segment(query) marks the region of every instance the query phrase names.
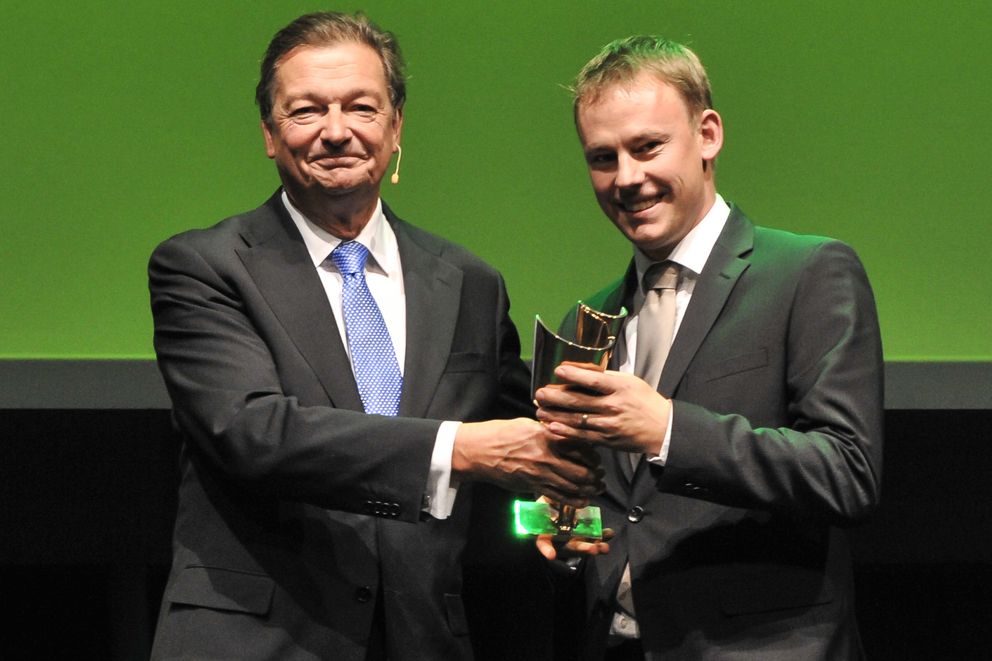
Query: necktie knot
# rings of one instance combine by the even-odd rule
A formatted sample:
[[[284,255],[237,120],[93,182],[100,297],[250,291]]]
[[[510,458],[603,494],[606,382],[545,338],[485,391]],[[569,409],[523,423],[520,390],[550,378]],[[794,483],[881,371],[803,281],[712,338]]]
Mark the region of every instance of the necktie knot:
[[[680,272],[679,266],[673,262],[667,261],[654,264],[646,271],[643,280],[644,292],[660,289],[677,289]]]
[[[331,253],[331,259],[343,275],[352,275],[363,272],[369,253],[368,249],[360,243],[355,241],[347,241],[339,244]]]

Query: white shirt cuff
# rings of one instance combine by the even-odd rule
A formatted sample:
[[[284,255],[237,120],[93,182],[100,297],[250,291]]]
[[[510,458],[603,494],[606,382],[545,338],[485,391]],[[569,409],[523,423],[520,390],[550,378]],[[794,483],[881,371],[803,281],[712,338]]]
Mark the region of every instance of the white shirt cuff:
[[[659,455],[655,456],[648,456],[647,458],[650,463],[652,463],[663,466],[666,464],[668,455],[671,438],[674,413],[674,401],[669,409],[668,424]]]
[[[439,428],[436,437],[426,489],[423,501],[423,511],[438,519],[445,519],[449,517],[453,508],[458,489],[457,485],[451,485],[451,464],[454,441],[461,422],[453,421],[444,421]]]

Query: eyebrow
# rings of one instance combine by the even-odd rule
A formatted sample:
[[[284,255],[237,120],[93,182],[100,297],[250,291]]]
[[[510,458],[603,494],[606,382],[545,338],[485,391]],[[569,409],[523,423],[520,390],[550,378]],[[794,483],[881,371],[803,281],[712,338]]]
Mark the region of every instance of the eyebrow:
[[[284,99],[288,104],[299,100],[323,100],[326,96],[310,89],[306,89],[295,93],[291,91],[285,91],[283,95]],[[341,98],[346,102],[364,97],[368,97],[384,103],[389,102],[389,94],[381,95],[378,91],[364,88],[356,90]]]
[[[632,140],[634,142],[639,142],[647,140],[654,140],[667,141],[672,138],[672,133],[668,131],[656,130],[648,130],[634,136]]]

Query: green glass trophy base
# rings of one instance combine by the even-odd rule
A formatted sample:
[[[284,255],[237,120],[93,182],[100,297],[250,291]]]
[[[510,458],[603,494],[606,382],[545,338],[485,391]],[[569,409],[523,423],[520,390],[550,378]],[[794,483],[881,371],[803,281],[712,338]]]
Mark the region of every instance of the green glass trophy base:
[[[540,502],[516,500],[513,505],[515,534],[522,536],[548,534],[557,536],[582,537],[601,539],[603,534],[603,528],[599,507],[591,506],[575,510],[574,521],[571,526],[571,530],[563,530],[558,521],[558,511],[546,503]]]

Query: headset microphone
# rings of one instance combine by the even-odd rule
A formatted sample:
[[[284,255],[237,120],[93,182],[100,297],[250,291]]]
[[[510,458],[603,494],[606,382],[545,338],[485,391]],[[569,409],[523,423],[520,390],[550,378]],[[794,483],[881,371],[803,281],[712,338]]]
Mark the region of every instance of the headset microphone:
[[[395,170],[391,177],[391,183],[395,185],[399,183],[399,176],[400,164],[402,156],[402,150],[401,146],[397,144],[397,158]]]

